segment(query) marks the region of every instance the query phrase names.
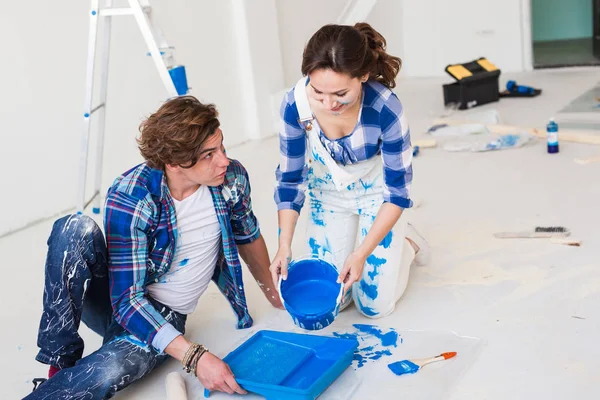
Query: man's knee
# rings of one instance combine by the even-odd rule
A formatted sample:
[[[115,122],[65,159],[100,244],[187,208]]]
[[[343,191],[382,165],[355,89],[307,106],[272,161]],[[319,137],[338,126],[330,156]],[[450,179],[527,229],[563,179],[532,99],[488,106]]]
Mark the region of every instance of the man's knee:
[[[50,236],[47,241],[48,249],[47,268],[59,268],[64,272],[74,267],[80,268],[87,267],[88,262],[92,264],[96,263],[97,252],[102,250],[100,243],[104,243],[104,237],[101,230],[93,219],[84,215],[72,214],[61,218],[55,222]],[[85,263],[79,262],[82,260],[86,261]]]
[[[70,214],[58,219],[54,224],[51,237],[57,235],[63,235],[73,237],[84,237],[87,235],[93,235],[101,231],[99,227],[91,217],[81,214]]]

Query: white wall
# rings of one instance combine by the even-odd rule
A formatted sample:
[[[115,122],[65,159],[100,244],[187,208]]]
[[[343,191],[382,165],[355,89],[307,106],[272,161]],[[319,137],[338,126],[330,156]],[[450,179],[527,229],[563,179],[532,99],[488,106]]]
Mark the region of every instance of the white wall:
[[[0,235],[20,227],[32,221],[59,213],[74,206],[77,187],[86,63],[89,1],[51,2],[36,0],[32,2],[5,2],[0,13],[0,34],[3,39],[3,61],[0,65],[0,76],[3,95],[0,99],[0,169],[4,177],[0,197]],[[177,60],[186,66],[191,93],[202,101],[215,103],[219,109],[227,147],[246,141],[248,128],[242,98],[242,84],[239,71],[242,60],[235,40],[236,28],[232,20],[234,1],[184,1],[152,0],[156,20],[170,44],[175,46]],[[117,175],[141,160],[135,142],[138,126],[143,117],[154,111],[165,98],[165,93],[133,17],[124,16],[114,20],[109,86],[102,194]],[[265,31],[253,26],[254,35],[277,31],[273,5],[268,0],[261,4],[273,13],[273,21],[263,21]],[[281,75],[281,64],[262,69],[267,76]],[[266,91],[258,84],[257,94]],[[264,94],[264,103],[268,104],[269,98]],[[260,7],[252,12],[260,13]]]
[[[452,0],[404,0],[402,23],[404,27],[404,50],[405,72],[406,76],[425,76],[444,75],[445,65],[470,61],[483,56],[487,58],[503,71],[521,71],[523,67],[520,12],[520,4],[522,0]]]
[[[301,76],[301,64],[303,49],[310,36],[322,26],[328,23],[334,23],[343,10],[347,0],[330,0],[326,1],[314,0],[305,0],[301,1],[289,0],[282,0],[277,3],[277,12],[279,24],[279,34],[281,45],[281,50],[283,65],[285,87],[289,89],[294,86]]]
[[[38,219],[54,215],[75,206],[82,122],[89,2],[85,0],[61,2],[5,2],[0,15],[0,34],[3,39],[3,61],[0,65],[0,82],[4,96],[0,97],[0,166],[4,179],[0,195],[0,235]],[[301,55],[306,41],[322,25],[337,21],[348,0],[317,1],[269,0],[178,1],[152,0],[156,19],[169,42],[176,47],[177,60],[186,66],[191,93],[202,101],[215,103],[220,110],[226,145],[231,147],[248,139],[275,134],[272,103],[275,98],[278,106],[282,89],[291,88],[300,76]],[[397,0],[379,0],[366,20],[387,38],[389,52],[403,59],[402,76],[441,76],[446,64],[462,62],[484,55],[504,71],[519,71],[523,65],[520,12],[521,0]],[[103,175],[102,194],[117,175],[140,160],[135,141],[138,126],[142,119],[157,108],[165,98],[165,92],[146,50],[144,42],[132,17],[121,17],[114,22]],[[240,18],[246,30],[240,31]]]
[[[379,0],[366,20],[387,38],[389,53],[402,57],[403,65],[401,76],[408,77],[443,76],[445,67],[449,64],[465,62],[484,56],[494,63],[503,71],[521,71],[523,67],[520,9],[522,0],[402,0]],[[286,88],[292,86],[300,76],[301,55],[305,43],[318,28],[327,23],[334,23],[344,8],[345,0],[322,2],[318,0],[306,0],[301,2],[285,1],[277,2]]]

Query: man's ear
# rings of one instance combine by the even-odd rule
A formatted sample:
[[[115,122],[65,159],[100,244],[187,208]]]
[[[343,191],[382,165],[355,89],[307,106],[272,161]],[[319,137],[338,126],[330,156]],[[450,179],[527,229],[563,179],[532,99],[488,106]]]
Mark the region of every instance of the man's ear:
[[[169,164],[165,164],[165,169],[172,172],[176,172],[179,171],[181,167],[178,165]]]

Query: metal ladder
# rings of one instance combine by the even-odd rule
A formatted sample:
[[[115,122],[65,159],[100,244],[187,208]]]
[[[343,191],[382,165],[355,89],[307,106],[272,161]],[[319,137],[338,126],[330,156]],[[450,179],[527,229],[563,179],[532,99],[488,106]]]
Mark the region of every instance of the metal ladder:
[[[84,121],[81,144],[80,172],[79,185],[76,204],[77,212],[82,213],[94,201],[92,211],[96,214],[100,214],[100,193],[106,112],[106,107],[112,18],[118,16],[133,16],[139,27],[161,80],[167,92],[167,99],[186,94],[188,90],[185,69],[182,65],[174,65],[173,48],[169,46],[160,32],[152,23],[152,10],[148,0],[128,0],[129,7],[113,7],[114,0],[103,0],[104,6],[100,7],[100,0],[91,0],[85,99],[84,106]],[[99,119],[97,145],[96,149],[95,182],[94,190],[91,198],[86,201],[86,192],[90,130],[92,115],[97,115]],[[99,104],[92,108],[97,47],[98,26],[99,18],[103,18],[104,22],[103,36],[101,42],[100,89]]]

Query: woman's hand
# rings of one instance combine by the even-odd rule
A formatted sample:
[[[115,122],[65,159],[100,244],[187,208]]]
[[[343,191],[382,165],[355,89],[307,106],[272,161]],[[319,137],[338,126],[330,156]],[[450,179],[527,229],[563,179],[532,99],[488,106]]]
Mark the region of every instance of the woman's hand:
[[[288,265],[291,260],[292,254],[290,246],[284,245],[282,246],[280,245],[279,249],[269,269],[270,269],[273,281],[274,287],[278,289],[279,277],[280,275],[283,280],[287,280],[287,273]]]
[[[355,251],[351,253],[345,261],[344,266],[338,278],[338,283],[344,283],[343,295],[345,295],[350,288],[351,288],[352,284],[360,280],[362,276],[363,271],[367,256],[359,251],[355,250]]]

